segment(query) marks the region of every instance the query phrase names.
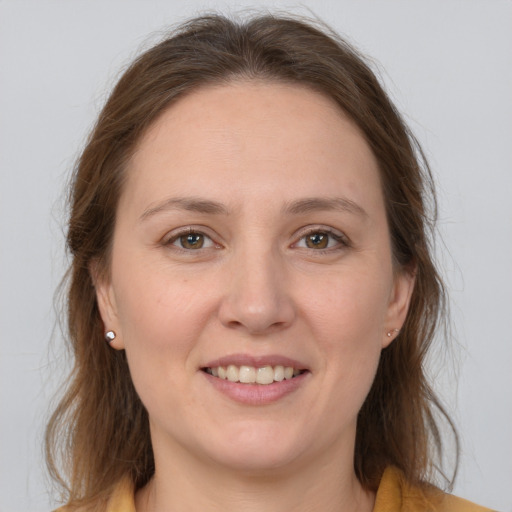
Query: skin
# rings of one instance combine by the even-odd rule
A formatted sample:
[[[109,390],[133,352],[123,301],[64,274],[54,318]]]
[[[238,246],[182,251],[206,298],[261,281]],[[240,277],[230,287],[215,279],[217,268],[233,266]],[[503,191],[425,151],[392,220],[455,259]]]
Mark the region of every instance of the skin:
[[[160,116],[140,142],[127,171],[127,178],[118,208],[109,278],[96,283],[99,305],[105,327],[118,333],[112,347],[126,350],[132,378],[149,415],[156,465],[155,478],[136,495],[137,511],[150,510],[341,511],[372,510],[374,496],[361,488],[353,472],[353,458],[357,414],[373,382],[381,350],[394,339],[386,334],[404,323],[413,284],[411,273],[394,268],[377,162],[358,129],[329,98],[297,85],[240,81],[228,85],[203,87],[181,99]],[[300,361],[309,369],[298,388],[275,402],[262,405],[238,403],[217,390],[200,369],[208,362],[233,353],[256,356],[281,355]],[[184,231],[191,230],[203,241],[203,248],[182,248]],[[197,199],[218,203],[223,211],[186,206]],[[307,241],[312,232],[328,241],[325,250]],[[311,208],[299,208],[298,203],[309,198],[320,198]],[[340,198],[345,202],[334,208],[329,201]]]

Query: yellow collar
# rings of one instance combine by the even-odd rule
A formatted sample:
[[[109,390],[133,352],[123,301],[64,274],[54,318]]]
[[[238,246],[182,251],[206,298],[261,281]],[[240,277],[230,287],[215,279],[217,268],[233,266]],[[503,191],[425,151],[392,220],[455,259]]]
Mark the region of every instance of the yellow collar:
[[[445,493],[433,487],[419,487],[410,485],[405,479],[401,471],[393,467],[388,467],[384,473],[377,492],[374,512],[493,512],[489,509],[481,507],[464,500]],[[106,512],[136,512],[134,500],[134,485],[127,476],[116,486],[107,504]],[[67,512],[65,507],[55,512]]]

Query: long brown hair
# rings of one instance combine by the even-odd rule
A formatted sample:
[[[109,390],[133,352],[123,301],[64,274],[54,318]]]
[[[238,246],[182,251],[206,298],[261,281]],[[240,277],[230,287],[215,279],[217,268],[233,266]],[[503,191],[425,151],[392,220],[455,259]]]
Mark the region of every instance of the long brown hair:
[[[67,390],[50,421],[46,438],[47,458],[51,474],[64,486],[71,504],[101,503],[120,479],[128,475],[139,489],[151,478],[154,468],[147,413],[133,387],[124,352],[112,350],[105,342],[90,270],[92,264],[107,275],[109,271],[109,254],[119,197],[122,192],[125,167],[143,133],[165,109],[186,93],[201,86],[244,78],[301,84],[330,97],[359,126],[378,161],[390,229],[394,258],[397,268],[415,272],[416,281],[409,313],[398,338],[383,351],[375,380],[358,418],[354,464],[357,476],[365,488],[375,490],[386,466],[393,465],[401,469],[411,482],[429,481],[442,449],[440,431],[436,422],[436,409],[452,424],[429,386],[424,371],[425,358],[440,319],[444,318],[444,288],[432,260],[431,233],[436,212],[431,174],[419,146],[361,54],[326,27],[288,17],[265,15],[238,22],[217,15],[195,18],[137,58],[120,79],[104,107],[76,167],[70,192],[70,214],[67,241],[72,260],[68,276],[68,325],[74,365]],[[60,477],[59,459],[67,477]]]

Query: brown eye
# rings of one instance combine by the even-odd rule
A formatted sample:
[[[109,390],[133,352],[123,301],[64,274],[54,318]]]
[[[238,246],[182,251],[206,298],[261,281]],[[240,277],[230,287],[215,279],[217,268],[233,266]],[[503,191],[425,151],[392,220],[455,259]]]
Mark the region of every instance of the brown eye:
[[[319,227],[318,229],[311,229],[302,235],[298,241],[293,246],[297,248],[307,249],[320,252],[318,254],[324,254],[320,251],[326,251],[333,252],[347,248],[349,244],[344,234],[340,232],[332,230],[328,228]]]
[[[180,244],[182,248],[187,249],[200,249],[204,246],[205,238],[203,234],[197,233],[189,233],[184,235],[183,235],[178,238]]]
[[[324,249],[328,247],[329,243],[329,234],[322,232],[317,232],[309,234],[305,238],[305,242],[307,247],[313,249]]]
[[[168,239],[163,241],[164,245],[169,247],[174,247],[179,250],[192,252],[195,251],[211,249],[217,247],[211,237],[199,230],[196,231],[192,226],[191,228],[183,229],[176,233]]]

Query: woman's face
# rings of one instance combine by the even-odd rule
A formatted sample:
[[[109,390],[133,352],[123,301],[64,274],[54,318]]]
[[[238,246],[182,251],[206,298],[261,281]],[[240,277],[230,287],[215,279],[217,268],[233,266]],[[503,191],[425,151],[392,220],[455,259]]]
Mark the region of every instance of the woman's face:
[[[357,415],[373,381],[382,348],[393,339],[386,334],[403,324],[412,287],[410,274],[394,270],[377,162],[356,126],[326,97],[303,87],[275,83],[239,82],[228,85],[206,87],[187,95],[167,110],[143,137],[127,171],[127,179],[118,208],[108,281],[96,283],[104,327],[118,332],[113,347],[126,350],[133,382],[149,414],[156,461],[168,454],[177,464],[191,460],[249,471],[289,467],[318,460],[352,460]]]

